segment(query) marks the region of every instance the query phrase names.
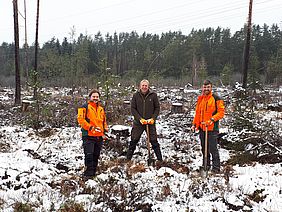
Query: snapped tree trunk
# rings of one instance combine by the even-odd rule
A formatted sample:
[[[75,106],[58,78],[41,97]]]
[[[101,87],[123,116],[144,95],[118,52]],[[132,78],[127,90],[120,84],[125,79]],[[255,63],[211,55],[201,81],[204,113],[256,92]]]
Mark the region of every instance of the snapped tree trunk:
[[[247,79],[248,73],[247,75],[248,70],[249,58],[250,40],[251,32],[251,26],[252,10],[252,6],[253,0],[250,0],[249,5],[249,14],[248,18],[247,33],[245,46],[244,50],[243,65],[243,80],[242,84],[243,88],[246,88],[247,86]]]

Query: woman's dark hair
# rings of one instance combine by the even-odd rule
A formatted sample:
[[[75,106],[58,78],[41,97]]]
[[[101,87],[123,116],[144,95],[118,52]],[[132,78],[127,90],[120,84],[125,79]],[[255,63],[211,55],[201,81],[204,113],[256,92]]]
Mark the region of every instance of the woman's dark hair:
[[[90,98],[93,93],[98,93],[99,97],[101,96],[99,91],[96,89],[92,89],[89,94],[89,96]]]

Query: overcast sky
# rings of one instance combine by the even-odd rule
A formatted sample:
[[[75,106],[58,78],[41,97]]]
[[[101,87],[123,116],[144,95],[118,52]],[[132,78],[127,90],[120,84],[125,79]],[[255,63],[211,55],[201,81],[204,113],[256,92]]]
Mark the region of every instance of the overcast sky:
[[[230,28],[232,33],[241,29],[247,20],[249,0],[147,0],[62,0],[40,0],[40,8],[39,39],[40,45],[49,40],[53,37],[58,38],[61,42],[64,37],[70,38],[71,27],[75,27],[76,37],[81,33],[89,35],[93,37],[99,30],[104,36],[108,31],[112,36],[114,32],[128,32],[135,31],[139,34],[144,32],[161,34],[162,32],[175,31],[181,30],[183,34],[189,34],[192,28],[199,29],[210,27],[216,28],[218,26],[225,28]],[[262,25],[265,23],[269,25],[276,23],[282,29],[282,0],[253,0],[253,23]],[[13,43],[13,9],[12,0],[0,0],[0,44],[4,42]],[[27,6],[27,26],[28,42],[30,46],[35,41],[35,31],[36,9],[37,0],[26,0]],[[20,46],[24,41],[24,0],[18,0],[20,33]]]

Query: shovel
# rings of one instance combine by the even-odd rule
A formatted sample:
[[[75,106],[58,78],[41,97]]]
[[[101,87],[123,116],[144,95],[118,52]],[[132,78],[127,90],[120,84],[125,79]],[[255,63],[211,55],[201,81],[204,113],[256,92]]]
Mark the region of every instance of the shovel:
[[[200,170],[201,176],[205,178],[207,178],[208,174],[207,162],[208,146],[208,127],[209,126],[205,125],[205,142],[204,157],[204,167],[201,169]]]
[[[147,138],[146,140],[148,152],[148,157],[147,162],[148,166],[153,165],[153,166],[155,165],[155,161],[153,159],[150,151],[151,147],[150,141],[149,126],[147,123],[146,128]]]

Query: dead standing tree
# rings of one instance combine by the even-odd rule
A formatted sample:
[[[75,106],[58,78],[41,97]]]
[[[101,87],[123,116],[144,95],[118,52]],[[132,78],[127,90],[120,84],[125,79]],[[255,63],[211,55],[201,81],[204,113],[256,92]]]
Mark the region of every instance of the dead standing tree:
[[[39,6],[40,0],[37,0],[37,11],[36,24],[36,28],[35,45],[35,54],[34,71],[33,77],[34,85],[34,92],[33,90],[34,99],[37,99],[38,81],[37,63],[38,55],[38,33],[39,17]]]
[[[21,95],[20,76],[20,72],[19,53],[19,36],[18,17],[18,4],[17,0],[13,0],[13,4],[14,22],[14,32],[15,50],[15,84],[16,82],[15,89],[15,105],[19,105],[21,101]]]
[[[26,82],[26,86],[28,86],[29,73],[28,72],[28,50],[27,35],[27,22],[26,7],[26,0],[24,0],[24,11],[25,17],[24,15],[25,27],[25,42],[24,46],[25,52],[25,72]]]
[[[251,28],[251,24],[252,12],[252,8],[253,0],[250,0],[249,5],[249,12],[248,19],[247,32],[246,41],[244,50],[243,65],[243,88],[247,89],[247,75],[249,60],[249,52],[250,46]]]

